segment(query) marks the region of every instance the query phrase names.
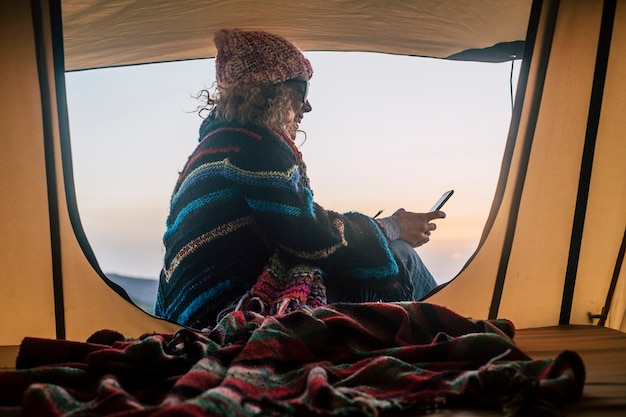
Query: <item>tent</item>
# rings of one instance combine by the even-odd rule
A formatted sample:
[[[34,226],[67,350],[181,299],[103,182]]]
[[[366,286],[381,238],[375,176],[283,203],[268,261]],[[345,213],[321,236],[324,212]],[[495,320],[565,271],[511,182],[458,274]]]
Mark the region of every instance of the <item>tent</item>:
[[[105,279],[81,227],[74,194],[63,74],[72,70],[209,57],[214,55],[210,36],[218,28],[265,29],[288,37],[305,50],[371,51],[452,59],[506,60],[523,51],[523,63],[515,106],[495,199],[477,251],[455,279],[427,299],[471,318],[509,317],[520,329],[581,325],[616,329],[619,341],[626,329],[626,273],[623,265],[626,221],[626,79],[626,0],[549,0],[397,1],[310,1],[299,3],[284,0],[184,1],[99,0],[11,1],[0,2],[1,111],[0,166],[0,257],[2,290],[0,296],[0,367],[12,367],[21,340],[27,336],[83,341],[98,329],[111,328],[133,337],[148,332],[173,332],[178,326],[151,316],[132,304],[120,288]],[[622,357],[618,362],[623,385],[626,366]]]

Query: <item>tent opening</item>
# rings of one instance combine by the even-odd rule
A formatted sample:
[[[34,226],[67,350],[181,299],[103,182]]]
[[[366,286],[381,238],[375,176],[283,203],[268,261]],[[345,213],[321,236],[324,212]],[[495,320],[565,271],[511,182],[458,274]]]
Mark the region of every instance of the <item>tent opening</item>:
[[[440,284],[455,277],[477,248],[494,196],[511,117],[513,97],[521,64],[519,60],[497,63],[473,62],[361,52],[307,52],[315,71],[308,97],[314,110],[305,116],[297,142],[306,162],[316,201],[326,208],[335,211],[358,211],[372,216],[382,209],[387,216],[400,207],[414,211],[427,211],[444,190],[455,189],[455,195],[443,208],[449,216],[440,222],[431,242],[418,251]],[[111,280],[124,287],[134,302],[144,310],[151,312],[163,254],[162,241],[170,194],[180,170],[197,143],[197,134],[201,119],[196,109],[200,103],[195,97],[200,90],[213,87],[214,69],[213,59],[196,60],[66,72],[67,97],[76,198],[81,222],[100,269]]]

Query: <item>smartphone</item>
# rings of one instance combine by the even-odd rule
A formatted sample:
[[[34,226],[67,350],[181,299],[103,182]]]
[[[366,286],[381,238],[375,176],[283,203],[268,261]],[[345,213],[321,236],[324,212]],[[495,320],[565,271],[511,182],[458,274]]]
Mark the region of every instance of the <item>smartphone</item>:
[[[455,190],[449,190],[445,192],[442,195],[432,207],[429,212],[440,210],[453,194]]]

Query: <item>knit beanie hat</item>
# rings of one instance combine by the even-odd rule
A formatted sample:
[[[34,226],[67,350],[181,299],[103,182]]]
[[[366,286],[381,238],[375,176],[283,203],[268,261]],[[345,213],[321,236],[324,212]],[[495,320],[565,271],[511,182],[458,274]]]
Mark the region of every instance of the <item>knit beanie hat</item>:
[[[313,71],[310,63],[296,46],[282,37],[265,32],[257,31],[245,31],[234,29],[232,30],[220,30],[214,35],[214,40],[217,50],[217,55],[215,60],[216,70],[216,77],[218,85],[225,87],[251,83],[264,83],[277,84],[295,78],[311,79]]]

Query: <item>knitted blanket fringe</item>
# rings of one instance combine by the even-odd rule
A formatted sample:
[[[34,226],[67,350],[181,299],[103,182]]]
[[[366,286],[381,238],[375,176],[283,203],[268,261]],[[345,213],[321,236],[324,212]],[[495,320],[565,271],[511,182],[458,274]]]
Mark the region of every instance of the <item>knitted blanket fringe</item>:
[[[326,290],[321,270],[317,267],[304,264],[289,264],[278,252],[271,257],[263,271],[252,288],[244,294],[235,306],[234,311],[249,311],[264,315],[272,315],[285,314],[295,311],[302,311],[310,313],[317,308],[327,304]]]

